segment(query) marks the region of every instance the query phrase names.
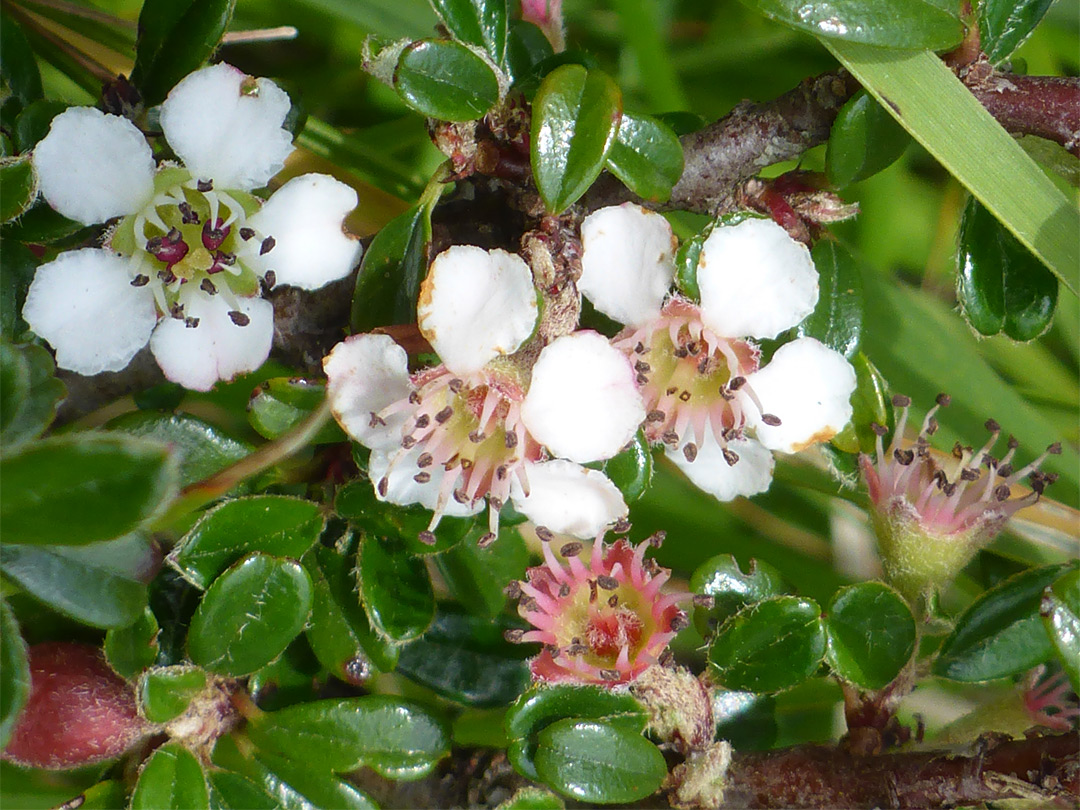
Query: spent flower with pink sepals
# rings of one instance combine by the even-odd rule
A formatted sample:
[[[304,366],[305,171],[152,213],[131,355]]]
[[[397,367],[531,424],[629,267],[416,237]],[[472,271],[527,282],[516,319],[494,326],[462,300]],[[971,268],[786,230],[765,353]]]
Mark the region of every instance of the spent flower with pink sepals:
[[[783,345],[763,367],[756,339],[774,338],[812,313],[818,298],[818,275],[807,249],[771,220],[748,218],[738,223],[714,227],[701,247],[696,270],[700,304],[673,291],[675,240],[664,217],[629,203],[596,211],[583,222],[583,272],[578,287],[599,311],[627,325],[612,343],[632,360],[647,409],[645,432],[650,441],[664,444],[666,454],[696,485],[721,500],[763,492],[771,484],[774,451],[793,453],[832,437],[851,419],[850,397],[856,382],[854,370],[844,357],[811,337],[800,338]]]
[[[368,472],[379,499],[401,505],[420,504],[433,512],[431,523],[420,539],[431,544],[442,515],[467,516],[489,505],[489,531],[480,539],[485,545],[497,536],[499,511],[509,500],[527,518],[556,532],[588,538],[628,513],[622,494],[604,474],[580,465],[612,457],[630,441],[645,414],[628,361],[597,333],[579,332],[557,338],[542,349],[534,362],[513,355],[534,332],[539,306],[529,268],[519,256],[503,251],[456,245],[436,257],[422,286],[418,311],[419,328],[444,363],[410,374],[406,352],[385,334],[354,335],[336,346],[324,361],[332,412],[348,434],[371,450]]]
[[[937,410],[950,404],[951,398],[941,393],[924,419],[914,443],[909,447],[903,438],[911,402],[907,396],[895,396],[892,403],[900,411],[889,447],[883,446],[887,428],[878,424],[871,425],[877,435],[876,459],[860,455],[860,464],[872,504],[872,517],[886,574],[908,597],[917,598],[949,582],[971,558],[1000,532],[1009,518],[1019,510],[1036,502],[1047,485],[1058,477],[1038,470],[1047,456],[1061,452],[1060,443],[1051,444],[1037,459],[1019,468],[1012,463],[1020,444],[1010,435],[1005,455],[999,459],[990,454],[1001,435],[1001,426],[991,418],[985,425],[991,436],[979,450],[956,443],[950,456],[932,452],[929,439],[938,429]],[[1032,491],[1020,497],[1013,497],[1013,488],[1027,476]]]
[[[270,80],[251,78],[229,65],[219,64],[192,73],[174,87],[161,107],[160,121],[165,140],[182,163],[156,163],[145,137],[130,120],[91,108],[73,107],[57,116],[31,156],[43,197],[60,213],[85,225],[112,223],[102,247],[67,251],[37,269],[22,314],[33,331],[55,348],[58,366],[87,375],[123,369],[147,342],[166,377],[191,389],[207,390],[216,382],[259,367],[268,356],[273,336],[273,307],[260,293],[278,283],[312,290],[347,275],[360,256],[360,244],[342,231],[343,217],[357,205],[356,193],[348,186],[324,175],[308,174],[289,180],[266,202],[251,193],[278,173],[294,146],[284,123],[291,106],[288,96]]]
[[[582,544],[576,541],[562,546],[559,553],[567,560],[566,566],[555,556],[550,534],[539,532],[546,564],[527,569],[525,581],[511,583],[507,592],[519,601],[519,614],[535,628],[527,631],[510,631],[507,637],[514,642],[538,642],[545,648],[529,662],[534,679],[547,682],[574,682],[613,686],[628,683],[660,660],[670,640],[689,624],[686,614],[678,605],[691,599],[691,593],[662,593],[671,571],[659,567],[653,559],[644,557],[647,550],[662,543],[663,533],[658,533],[633,547],[624,537],[607,546],[601,533],[595,538],[588,564],[581,560]]]

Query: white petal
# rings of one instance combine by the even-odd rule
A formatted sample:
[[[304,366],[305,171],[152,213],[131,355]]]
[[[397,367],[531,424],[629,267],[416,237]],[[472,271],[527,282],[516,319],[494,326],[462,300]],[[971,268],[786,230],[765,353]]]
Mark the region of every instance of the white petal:
[[[728,442],[728,448],[740,457],[734,465],[728,465],[714,436],[709,432],[703,442],[698,445],[698,451],[694,462],[688,462],[681,445],[677,448],[665,448],[666,455],[696,486],[721,501],[729,501],[739,496],[749,496],[766,491],[770,486],[774,465],[773,454],[754,439],[738,439]]]
[[[39,267],[29,287],[22,314],[32,330],[56,349],[57,366],[85,375],[122,370],[148,341],[158,319],[152,291],[146,286],[133,288],[127,260],[103,250],[88,248],[62,253],[53,261]]]
[[[747,219],[738,225],[716,227],[702,246],[697,273],[703,322],[720,336],[735,337],[774,338],[781,332],[797,324],[813,311],[818,299],[818,275],[807,247],[789,236],[781,226],[769,219]]]
[[[186,316],[199,319],[197,327],[189,327],[180,319],[164,317],[150,340],[151,349],[166,378],[193,390],[208,391],[218,380],[229,380],[239,374],[255,370],[265,361],[270,351],[273,334],[273,305],[262,298],[240,298],[237,302],[239,310],[251,320],[246,326],[237,326],[228,315],[232,307],[221,294],[210,296],[196,290],[182,298]]]
[[[581,228],[583,246],[582,274],[577,287],[600,312],[624,324],[636,325],[644,323],[657,316],[674,277],[674,255],[676,243],[670,224],[663,216],[631,203],[599,209],[585,219]]]
[[[34,147],[32,161],[37,173],[42,194],[52,207],[65,216],[86,225],[101,223],[111,218],[139,211],[152,197],[155,165],[150,148],[141,132],[127,119],[87,107],[72,107],[52,119],[49,133]]]
[[[401,429],[413,409],[405,409],[385,417],[385,425],[371,425],[371,414],[406,399],[413,390],[409,377],[406,351],[388,336],[363,334],[352,336],[337,344],[322,363],[328,379],[327,392],[335,418],[352,438],[372,449],[389,450],[399,445],[402,437]]]
[[[436,257],[422,286],[418,306],[419,328],[448,368],[459,374],[474,373],[499,354],[511,354],[532,334],[537,316],[537,299],[529,267],[520,256],[499,249],[487,251],[475,246],[453,246]]]
[[[162,106],[160,120],[167,141],[192,174],[202,180],[212,180],[219,189],[250,189],[262,186],[281,169],[292,150],[292,136],[282,125],[291,107],[289,96],[269,79],[252,79],[236,68],[223,63],[205,68],[190,74],[171,90]]]
[[[515,508],[538,526],[543,526],[559,534],[567,534],[584,539],[592,539],[604,529],[628,514],[628,508],[619,489],[601,472],[585,468],[564,459],[537,463],[526,463],[526,475],[531,489],[526,497],[516,477],[512,481],[511,495]]]
[[[424,450],[423,445],[418,445],[407,451],[393,451],[373,450],[370,456],[368,471],[378,499],[403,506],[418,504],[431,511],[436,511],[438,504],[439,487],[446,472],[438,465],[430,468],[432,477],[429,482],[421,484],[413,479],[417,469],[417,459]],[[484,508],[486,501],[482,498],[472,505],[461,504],[451,496],[447,498],[442,514],[451,517],[462,517],[476,514]],[[387,488],[385,497],[378,492],[378,484],[385,476],[387,480]],[[390,463],[393,458],[394,462],[391,470]],[[459,474],[459,469],[452,474]]]
[[[789,453],[797,452],[816,443],[829,440],[847,424],[853,414],[850,398],[856,387],[856,372],[842,355],[812,338],[800,338],[781,347],[765,367],[747,378],[766,412],[778,417],[782,424],[774,427],[763,424],[755,410],[750,409],[750,424],[756,428],[757,438],[768,448]]]
[[[629,442],[645,417],[644,405],[635,384],[635,375],[628,358],[610,345],[602,335],[589,331],[581,331],[555,340],[543,349],[533,369],[531,383],[522,410],[522,417],[531,434],[556,455],[583,463],[610,458]]]
[[[271,269],[277,278],[275,283],[313,290],[346,276],[359,260],[362,249],[360,242],[346,235],[343,229],[343,218],[357,206],[357,194],[353,188],[329,176],[318,174],[306,174],[290,180],[277,190],[265,205],[248,220],[247,224],[256,230],[261,238],[273,237],[275,246],[265,254],[252,256],[248,261],[261,275]]]

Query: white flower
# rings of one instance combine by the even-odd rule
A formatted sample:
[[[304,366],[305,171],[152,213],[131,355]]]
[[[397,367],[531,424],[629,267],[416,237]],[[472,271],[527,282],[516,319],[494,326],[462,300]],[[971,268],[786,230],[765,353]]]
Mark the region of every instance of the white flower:
[[[324,361],[328,394],[336,419],[352,437],[372,450],[368,470],[379,498],[399,505],[420,504],[434,512],[429,528],[420,538],[429,543],[442,516],[475,514],[489,503],[489,532],[482,540],[489,543],[497,534],[499,509],[509,500],[532,521],[554,532],[590,539],[628,513],[626,504],[618,490],[604,474],[579,465],[612,457],[631,440],[645,414],[630,362],[601,336],[587,331],[564,336],[545,346],[532,366],[513,355],[534,332],[538,306],[529,268],[518,255],[457,245],[436,257],[420,292],[419,325],[444,364],[409,374],[406,352],[385,334],[357,334],[337,345]]]
[[[70,108],[53,119],[49,133],[35,148],[32,159],[45,200],[61,214],[89,226],[122,217],[109,231],[103,247],[68,251],[38,268],[22,312],[31,329],[55,348],[58,366],[87,375],[123,369],[147,342],[167,378],[194,390],[207,390],[218,381],[258,368],[268,356],[273,336],[273,306],[259,294],[279,283],[312,290],[348,274],[360,256],[360,244],[343,233],[342,219],[358,202],[353,189],[331,178],[311,173],[288,181],[265,204],[250,192],[265,185],[281,168],[293,148],[290,133],[282,126],[291,104],[287,95],[268,79],[254,79],[223,63],[190,74],[173,89],[161,107],[161,125],[166,141],[183,163],[155,165],[146,137],[129,120],[90,108]]]
[[[671,227],[661,216],[631,203],[596,211],[583,222],[583,274],[579,287],[597,309],[627,325],[612,343],[633,360],[647,410],[645,432],[651,441],[664,443],[667,456],[698,486],[723,501],[768,490],[774,464],[771,451],[792,453],[832,437],[851,419],[850,401],[856,382],[854,370],[843,356],[812,338],[799,338],[779,348],[767,365],[761,368],[759,348],[750,338],[773,338],[811,314],[818,300],[818,275],[807,249],[772,221],[753,218],[734,225],[717,225],[702,244],[697,267],[700,306],[669,290],[674,277]]]

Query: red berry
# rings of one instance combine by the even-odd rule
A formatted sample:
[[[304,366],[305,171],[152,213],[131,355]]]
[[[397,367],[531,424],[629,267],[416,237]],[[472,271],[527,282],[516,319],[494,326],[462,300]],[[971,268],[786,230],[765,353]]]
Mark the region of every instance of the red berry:
[[[20,715],[9,743],[2,753],[2,758],[24,766],[51,769],[79,767],[119,756],[153,729],[137,712],[134,690],[108,666],[101,649],[87,644],[71,642],[45,642],[29,647],[29,663],[31,675],[31,693],[27,704]]]

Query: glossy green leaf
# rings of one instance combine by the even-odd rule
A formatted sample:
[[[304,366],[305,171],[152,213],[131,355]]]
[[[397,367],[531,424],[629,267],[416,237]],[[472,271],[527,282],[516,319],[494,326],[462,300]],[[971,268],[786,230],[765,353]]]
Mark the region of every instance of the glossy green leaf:
[[[818,604],[812,600],[791,596],[778,596],[746,607],[730,619],[721,627],[709,648],[708,655],[710,670],[717,682],[728,688],[756,692],[777,692],[794,686],[808,678],[816,672],[825,654],[826,638]]]
[[[159,624],[153,612],[147,606],[133,624],[108,630],[105,636],[104,651],[110,667],[125,679],[131,679],[156,662],[160,650],[158,642]]]
[[[238,677],[249,674],[276,658],[303,629],[310,614],[312,599],[311,580],[299,563],[258,553],[247,556],[213,582],[192,619],[188,635],[188,651],[193,662],[216,673]]]
[[[607,724],[620,726],[631,732],[639,734],[644,731],[648,720],[648,712],[633,696],[626,693],[618,693],[596,686],[556,685],[548,687],[534,687],[520,696],[507,712],[505,719],[506,732],[511,741],[507,751],[509,760],[518,772],[531,779],[538,779],[535,762],[539,733],[549,725],[564,718],[602,720]]]
[[[253,780],[243,775],[226,770],[214,768],[207,772],[210,789],[210,805],[215,810],[279,810],[280,805],[267,791]]]
[[[419,637],[430,625],[435,615],[435,600],[430,577],[422,559],[408,553],[401,542],[369,536],[361,542],[357,562],[357,579],[365,610],[375,630],[393,642],[405,642]]]
[[[155,751],[142,767],[130,804],[131,810],[209,810],[209,791],[205,774],[197,758],[180,743],[170,742]]]
[[[128,788],[121,779],[109,779],[95,784],[81,793],[77,799],[80,803],[78,805],[79,810],[115,810],[128,807]],[[72,804],[77,800],[72,798]]]
[[[20,101],[23,105],[27,105],[41,98],[43,92],[40,74],[32,48],[21,28],[6,12],[0,12],[0,71],[3,75],[4,83],[10,88],[12,95]]]
[[[682,242],[676,254],[675,262],[676,268],[675,283],[677,290],[692,301],[700,301],[700,291],[697,281],[697,270],[703,244],[709,233],[709,228],[692,236]]]
[[[258,757],[260,764],[267,768],[271,776],[278,779],[282,788],[287,787],[296,792],[303,801],[314,809],[331,808],[338,810],[377,810],[377,806],[369,796],[347,780],[337,777],[323,763],[313,763],[295,756],[279,757],[262,751]],[[281,787],[276,795],[282,795]]]
[[[902,597],[892,588],[877,582],[865,582],[840,589],[830,603],[824,620],[828,643],[826,659],[832,669],[841,679],[864,689],[882,690],[898,676],[915,651],[916,637],[916,624],[910,609]]]
[[[14,158],[0,158],[0,223],[6,223],[19,217],[29,209],[38,195],[38,185],[36,173],[28,155]]]
[[[411,44],[402,52],[394,72],[393,87],[409,106],[428,117],[450,121],[467,121],[480,118],[499,101],[499,83],[491,66],[483,59],[460,43],[446,40],[421,40]]]
[[[22,637],[16,618],[6,602],[0,599],[0,748],[6,746],[19,714],[25,705],[29,696],[31,684],[26,645]]]
[[[736,750],[768,750],[774,747],[778,735],[777,700],[774,696],[729,690],[713,690],[712,707],[716,728],[716,739],[728,740]]]
[[[0,253],[0,333],[5,339],[18,342],[29,328],[21,316],[27,290],[35,274],[39,261],[26,245],[20,243],[14,238],[5,233],[4,248]]]
[[[494,707],[507,705],[517,698],[531,682],[531,676],[525,659],[529,651],[504,639],[503,632],[517,625],[505,620],[478,618],[446,607],[440,610],[428,631],[420,638],[402,648],[397,671],[449,700],[469,706]]]
[[[431,0],[433,6],[451,35],[456,39],[479,47],[486,51],[496,66],[502,66],[506,61],[509,9],[507,0]]]
[[[338,772],[347,772],[364,765],[391,779],[417,779],[428,773],[449,750],[449,734],[444,724],[420,705],[404,699],[383,695],[370,696],[311,702],[264,714],[252,719],[248,728],[249,736],[258,748],[283,757],[292,757],[297,750],[304,750],[306,759]]]
[[[358,274],[352,304],[351,326],[354,333],[368,332],[377,327],[405,322],[415,310],[420,281],[427,271],[427,248],[431,239],[430,216],[425,216],[422,206],[415,206],[391,220],[377,234],[365,252]]]
[[[732,554],[722,554],[711,558],[699,566],[690,577],[690,589],[693,593],[712,596],[714,600],[713,608],[695,607],[694,616],[699,632],[704,636],[710,635],[725,621],[744,607],[784,593],[788,590],[779,571],[771,565],[757,559],[751,559],[745,574]]]
[[[137,684],[137,697],[142,715],[148,720],[154,723],[166,723],[176,718],[188,709],[193,698],[205,689],[207,682],[206,673],[201,669],[187,665],[176,665],[149,669],[142,673]]]
[[[280,495],[263,495],[230,500],[205,513],[169,556],[168,560],[186,579],[203,590],[227,568],[250,552],[263,552],[270,555],[298,559],[316,542],[322,530],[324,521],[319,505],[313,502]]]
[[[960,231],[957,264],[957,299],[969,324],[982,335],[1004,334],[1017,341],[1030,341],[1044,334],[1051,327],[1058,297],[1058,281],[1051,272],[998,223],[986,208],[971,197],[965,209]]]
[[[250,443],[235,436],[229,432],[198,417],[182,412],[134,411],[111,420],[104,426],[109,430],[168,443],[180,465],[180,485],[184,487],[208,477],[250,454],[254,448]]]
[[[800,0],[741,0],[747,5],[777,21],[827,40],[836,39],[897,49],[916,49],[945,50],[960,44],[965,28],[958,17],[958,6],[938,0],[879,0],[872,4],[854,0],[832,0],[828,2],[804,2]]]
[[[503,525],[496,541],[486,548],[481,548],[475,543],[481,532],[486,532],[486,527],[479,526],[462,542],[445,552],[434,557],[434,561],[452,596],[471,612],[478,615],[492,617],[503,611],[507,600],[504,590],[511,580],[523,578],[529,562],[529,554],[524,541],[517,529]]]
[[[667,124],[649,115],[628,113],[624,112],[617,133],[606,160],[607,168],[625,185],[639,197],[654,202],[664,202],[670,197],[672,189],[681,177],[683,169],[683,150],[677,135]]]
[[[0,522],[4,527],[5,543],[20,543],[80,545],[118,537],[136,528],[172,498],[176,487],[175,463],[166,447],[158,443],[125,437],[94,434],[71,434],[40,441],[0,460],[0,478],[5,483],[0,491]]]
[[[247,682],[248,692],[261,708],[270,711],[316,698],[325,681],[325,674],[306,640],[306,636],[300,636],[292,642],[280,656],[251,675]]]
[[[979,46],[991,63],[997,64],[1008,57],[1029,37],[1048,10],[1054,0],[981,0],[978,7]]]
[[[621,492],[627,504],[637,501],[646,491],[652,479],[653,469],[653,462],[648,442],[643,432],[639,430],[627,447],[603,463],[600,467]]]
[[[247,410],[249,423],[264,438],[275,439],[294,428],[315,411],[325,398],[325,384],[296,378],[275,378],[262,382],[252,394]],[[348,439],[336,422],[330,421],[311,440],[311,444],[339,443]]]
[[[236,0],[149,0],[143,3],[139,18],[139,34],[137,42],[135,64],[131,74],[132,83],[139,89],[145,102],[150,106],[162,102],[170,89],[188,74],[203,66],[216,49],[232,17]]]
[[[575,64],[567,64],[552,71],[544,78],[533,101],[531,135],[531,163],[538,190],[549,212],[557,215],[581,197],[597,177],[615,140],[622,113],[622,102],[620,89],[605,73]]]
[[[833,124],[826,151],[826,174],[831,184],[841,188],[870,177],[889,166],[901,156],[911,142],[911,137],[873,97],[865,91],[859,91],[842,107]]]
[[[851,399],[853,413],[851,421],[832,441],[833,446],[845,452],[853,454],[860,452],[870,454],[875,452],[876,437],[871,426],[875,424],[890,426],[890,405],[888,384],[882,374],[873,364],[865,353],[860,351],[851,359],[851,363],[856,372],[856,389]]]
[[[371,664],[383,671],[390,671],[396,667],[400,648],[388,643],[373,630],[361,604],[359,592],[351,571],[354,558],[320,544],[305,556],[303,562],[311,577],[314,587],[311,620],[306,632],[311,648],[321,664],[337,677],[347,683],[360,684],[373,675]],[[349,542],[351,553],[355,553],[355,540]]]
[[[458,545],[475,524],[475,517],[462,518],[444,517],[434,531],[436,542],[429,546],[418,539],[421,532],[426,531],[431,521],[431,511],[419,505],[401,506],[378,500],[370,481],[358,480],[349,483],[339,490],[334,502],[335,512],[352,524],[370,533],[382,536],[399,538],[408,552],[414,555],[424,555],[440,553]]]
[[[53,118],[68,108],[66,103],[49,99],[41,99],[30,104],[20,112],[15,124],[14,139],[19,152],[29,152],[49,131]]]
[[[539,27],[532,23],[518,20],[512,24],[507,41],[507,54],[505,68],[509,75],[512,85],[519,80],[533,75],[537,66],[554,55],[552,46]]]
[[[1051,642],[1042,625],[1039,613],[1043,591],[1063,573],[1064,566],[1047,566],[1024,571],[1000,583],[980,596],[960,617],[953,632],[943,643],[932,670],[937,675],[960,681],[982,681],[1021,673],[1047,660],[1053,653]]]
[[[539,788],[531,787],[525,787],[520,789],[509,799],[497,806],[496,810],[564,810],[565,805],[562,799],[550,792]]]
[[[54,419],[59,405],[66,393],[66,387],[54,376],[55,364],[49,352],[39,345],[11,346],[3,343],[0,348],[4,377],[0,392],[3,404],[0,416],[0,446],[8,452],[41,435]]]
[[[126,627],[138,619],[147,603],[146,583],[160,564],[160,552],[142,536],[134,534],[88,546],[18,545],[5,542],[0,561],[0,571],[34,597],[61,613],[82,623],[101,628]]]
[[[1080,691],[1080,571],[1074,568],[1056,581],[1045,591],[1040,608],[1040,614],[1048,634],[1074,690]]]
[[[812,252],[812,257],[819,274],[819,299],[814,311],[795,328],[796,335],[815,338],[850,359],[859,349],[863,327],[863,289],[860,269],[856,260],[845,248],[835,242],[824,239],[816,244]]]
[[[646,798],[658,790],[667,774],[666,763],[658,748],[639,734],[620,726],[601,722],[566,719],[550,725],[540,733],[536,759],[537,770],[542,780],[555,790],[574,799],[601,804],[633,802]]]

